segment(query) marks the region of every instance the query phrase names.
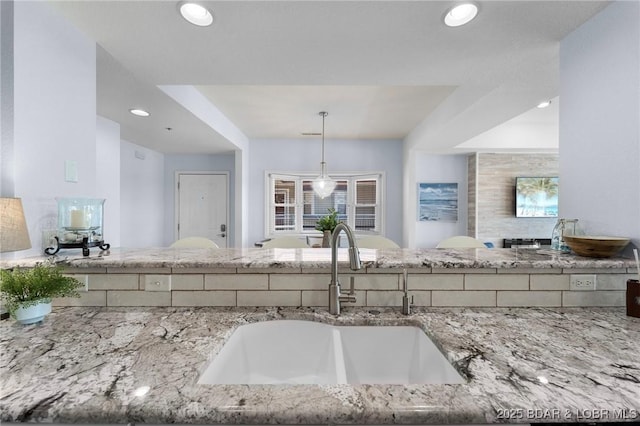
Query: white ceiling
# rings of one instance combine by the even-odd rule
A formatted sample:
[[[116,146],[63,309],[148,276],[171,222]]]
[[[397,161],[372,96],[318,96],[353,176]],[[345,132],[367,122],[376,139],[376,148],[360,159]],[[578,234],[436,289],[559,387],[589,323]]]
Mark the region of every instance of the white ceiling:
[[[558,41],[607,5],[605,1],[479,1],[480,15],[466,27],[448,28],[441,21],[453,1],[204,1],[214,14],[214,25],[204,28],[191,26],[177,14],[177,1],[49,1],[66,17],[98,43],[98,113],[121,124],[122,138],[164,152],[225,152],[235,147],[209,124],[205,124],[162,91],[158,85],[193,85],[249,138],[298,138],[302,132],[320,132],[322,121],[317,112],[327,110],[326,137],[347,138],[403,138],[414,148],[437,151],[450,149],[533,108],[540,101],[558,96]],[[145,107],[153,115],[146,119],[135,118],[126,112],[133,107]]]
[[[228,118],[240,128],[249,138],[289,138],[299,136],[303,133],[322,133],[322,118],[318,112],[326,110],[325,136],[336,138],[389,139],[402,139],[441,103],[455,88],[445,86],[198,86],[199,90],[215,105],[219,106]]]

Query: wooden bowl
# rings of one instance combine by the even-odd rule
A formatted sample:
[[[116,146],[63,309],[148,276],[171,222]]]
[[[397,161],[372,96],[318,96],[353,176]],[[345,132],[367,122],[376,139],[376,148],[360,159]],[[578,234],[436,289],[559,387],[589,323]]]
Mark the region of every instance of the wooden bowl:
[[[605,258],[613,256],[623,249],[631,241],[627,238],[602,236],[574,236],[564,235],[563,238],[567,245],[577,254],[581,256],[600,258]]]

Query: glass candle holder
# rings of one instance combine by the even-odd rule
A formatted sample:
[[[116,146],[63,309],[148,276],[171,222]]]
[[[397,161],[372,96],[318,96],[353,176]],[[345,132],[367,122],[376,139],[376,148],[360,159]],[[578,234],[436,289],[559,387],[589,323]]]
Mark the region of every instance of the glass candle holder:
[[[45,253],[50,254],[54,254],[61,249],[68,248],[82,248],[85,256],[89,256],[89,247],[93,247],[98,246],[104,250],[108,249],[109,245],[104,243],[103,222],[104,215],[103,210],[105,199],[81,198],[57,198],[58,206],[58,224],[56,240],[58,247],[49,247],[45,249]]]

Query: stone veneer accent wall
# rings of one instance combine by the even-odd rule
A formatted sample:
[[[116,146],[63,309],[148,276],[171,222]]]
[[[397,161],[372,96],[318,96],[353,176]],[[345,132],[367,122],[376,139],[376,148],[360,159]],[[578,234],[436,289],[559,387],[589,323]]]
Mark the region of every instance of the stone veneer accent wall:
[[[519,176],[559,176],[558,154],[513,154],[477,153],[469,157],[469,200],[474,199],[475,203],[469,203],[468,224],[469,235],[474,236],[484,241],[491,241],[498,247],[502,247],[502,238],[550,238],[552,231],[557,219],[553,218],[515,218],[515,178]],[[471,179],[477,179],[472,185]]]
[[[279,268],[267,269],[242,268],[214,269],[155,268],[143,269],[103,269],[97,268],[78,274],[78,269],[68,269],[69,274],[87,284],[80,298],[54,299],[54,306],[88,306],[111,307],[154,306],[286,306],[326,307],[328,303],[328,286],[331,271],[322,269]],[[438,307],[544,307],[625,306],[626,280],[635,276],[635,269],[494,269],[444,269],[420,268],[409,270],[409,291],[417,306]],[[343,306],[402,306],[402,269],[380,269],[372,268],[359,273],[340,272],[341,283],[348,288],[350,276],[355,277],[356,303]],[[596,291],[570,291],[570,274],[596,274]]]
[[[469,236],[476,236],[477,230],[477,170],[478,154],[468,156],[468,186],[467,190],[468,194],[467,196],[468,206],[468,224],[467,228]]]

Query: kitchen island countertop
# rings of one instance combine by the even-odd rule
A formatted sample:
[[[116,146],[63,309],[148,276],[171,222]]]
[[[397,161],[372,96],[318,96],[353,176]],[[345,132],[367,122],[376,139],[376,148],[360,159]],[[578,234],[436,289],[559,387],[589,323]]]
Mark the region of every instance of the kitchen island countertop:
[[[331,249],[326,248],[290,249],[264,249],[260,248],[226,249],[146,248],[135,249],[116,248],[105,252],[92,250],[90,256],[84,258],[78,250],[64,250],[55,256],[37,256],[28,258],[0,261],[0,267],[32,266],[36,263],[49,260],[70,268],[87,269],[103,268],[108,269],[169,268],[175,272],[188,269],[201,268],[271,269],[329,269],[331,265]],[[366,270],[396,268],[429,269],[514,269],[617,269],[636,268],[633,259],[620,257],[606,258],[592,258],[557,252],[546,249],[517,248],[503,249],[366,249],[360,248],[360,255]],[[342,264],[348,265],[347,248],[339,248],[338,259]]]
[[[101,423],[292,424],[425,424],[640,421],[640,318],[627,317],[622,308],[416,308],[415,314],[404,316],[395,308],[348,308],[337,318],[321,308],[57,308],[42,324],[23,327],[11,320],[0,322],[0,421],[11,422]],[[347,325],[417,325],[428,333],[467,381],[462,385],[197,385],[198,374],[239,325],[271,319],[300,319]],[[146,395],[139,391],[148,387]]]

